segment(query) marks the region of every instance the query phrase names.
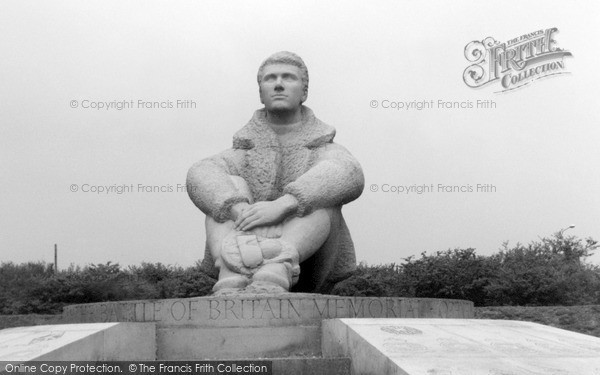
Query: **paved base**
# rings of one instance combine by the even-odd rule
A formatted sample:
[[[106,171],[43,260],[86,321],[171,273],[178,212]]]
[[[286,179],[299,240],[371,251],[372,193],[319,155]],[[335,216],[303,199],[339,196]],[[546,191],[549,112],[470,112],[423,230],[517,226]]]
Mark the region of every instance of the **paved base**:
[[[600,375],[600,338],[581,334],[533,323],[513,321],[454,319],[337,319],[323,322],[322,348],[324,356],[344,356],[352,358],[352,374],[460,375]]]
[[[157,360],[221,359],[244,358],[311,357],[321,355],[321,322],[326,319],[343,318],[472,318],[475,311],[471,301],[418,298],[391,298],[345,297],[315,294],[284,293],[276,295],[239,295],[227,297],[201,297],[181,299],[111,302],[69,306],[65,308],[62,321],[75,323],[94,322],[151,322],[156,325],[157,339]]]
[[[319,326],[286,326],[284,327],[229,327],[225,328],[169,327],[157,329],[157,359],[162,360],[217,359],[224,359],[245,358],[249,359],[287,357],[291,356],[312,357],[321,355],[321,331]]]
[[[41,360],[64,361],[72,360],[93,361],[126,360],[154,360],[156,355],[155,326],[151,323],[140,324],[132,323],[90,323],[84,324],[47,325],[41,326],[12,328],[0,330],[0,361],[24,361]]]
[[[473,302],[458,300],[396,298],[345,297],[311,294],[284,294],[274,295],[242,295],[227,297],[202,297],[182,299],[111,302],[69,306],[64,309],[62,321],[68,324],[11,329],[0,331],[0,360],[122,360],[213,360],[294,358],[284,366],[323,368],[325,361],[322,350],[322,321],[338,318],[471,318],[473,314]]]

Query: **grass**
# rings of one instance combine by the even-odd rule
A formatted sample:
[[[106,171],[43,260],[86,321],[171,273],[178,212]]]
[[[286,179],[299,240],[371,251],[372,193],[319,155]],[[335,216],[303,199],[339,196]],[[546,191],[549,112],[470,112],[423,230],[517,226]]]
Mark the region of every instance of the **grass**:
[[[494,319],[526,321],[538,323],[554,327],[599,337],[600,337],[600,305],[590,305],[588,306],[539,306],[534,307],[526,306],[509,306],[487,307],[479,307],[475,308],[475,318],[480,319]]]

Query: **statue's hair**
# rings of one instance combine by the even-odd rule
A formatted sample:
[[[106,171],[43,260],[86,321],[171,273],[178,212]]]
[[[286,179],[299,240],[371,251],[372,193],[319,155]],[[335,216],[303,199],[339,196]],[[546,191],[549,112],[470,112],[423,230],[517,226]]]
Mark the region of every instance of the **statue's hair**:
[[[257,82],[260,84],[263,74],[264,68],[269,65],[278,64],[287,64],[295,66],[299,68],[302,76],[301,78],[303,85],[304,90],[307,91],[308,89],[309,77],[307,68],[303,60],[297,55],[291,52],[285,51],[281,51],[271,55],[267,59],[263,61],[259,68],[257,75]]]

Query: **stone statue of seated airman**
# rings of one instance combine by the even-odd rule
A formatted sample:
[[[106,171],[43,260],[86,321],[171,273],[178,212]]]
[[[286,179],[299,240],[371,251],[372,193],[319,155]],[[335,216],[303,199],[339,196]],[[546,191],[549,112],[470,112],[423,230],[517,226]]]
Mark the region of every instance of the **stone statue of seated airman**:
[[[219,279],[212,290],[217,294],[230,294],[242,291],[257,293],[274,293],[287,291],[328,293],[336,283],[348,277],[356,267],[354,246],[341,211],[343,205],[359,198],[364,186],[364,177],[359,163],[344,147],[333,142],[335,129],[316,118],[311,109],[303,105],[308,95],[308,71],[302,59],[291,52],[279,52],[267,58],[260,66],[257,76],[260,98],[265,107],[256,111],[250,121],[234,135],[232,148],[194,164],[190,169],[187,178],[187,187],[190,198],[206,216],[206,251],[202,265],[205,271]]]

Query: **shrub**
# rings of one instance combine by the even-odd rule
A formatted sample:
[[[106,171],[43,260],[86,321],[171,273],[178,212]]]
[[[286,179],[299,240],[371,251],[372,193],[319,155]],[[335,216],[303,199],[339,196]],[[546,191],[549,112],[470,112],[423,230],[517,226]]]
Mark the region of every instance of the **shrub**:
[[[41,262],[18,265],[11,263],[0,264],[0,314],[60,313],[64,305],[87,303],[138,299],[179,298],[205,295],[209,294],[215,281],[203,273],[198,265],[185,269],[179,267],[157,264],[144,263],[139,267],[134,267],[124,270],[117,264],[110,263],[90,265],[83,268],[73,267],[55,274],[51,265]]]
[[[415,260],[411,257],[406,259],[401,269],[404,289],[408,288],[410,294],[417,297],[465,299],[473,301],[477,305],[484,305],[486,298],[486,293],[485,289],[494,273],[493,265],[487,257],[475,255],[475,248],[449,250],[442,252],[438,251],[433,256],[422,253],[420,259]]]
[[[371,266],[361,263],[353,275],[335,286],[332,293],[345,296],[454,298],[472,300],[476,306],[491,305],[551,305],[600,304],[600,268],[584,261],[599,245],[591,238],[584,240],[573,237],[564,238],[561,231],[549,238],[543,238],[526,246],[518,244],[511,248],[505,243],[499,252],[490,256],[479,256],[473,248],[439,251],[430,255],[422,253],[420,258],[407,257],[403,263]],[[51,265],[42,262],[17,265],[9,262],[0,264],[0,314],[59,313],[64,305],[70,304],[139,299],[178,298],[208,295],[216,281],[203,272],[199,264],[186,268],[158,263],[147,263],[123,269],[117,264],[108,263],[77,267],[55,273]]]
[[[519,244],[512,248],[508,248],[508,243],[504,244],[500,252],[491,256],[492,261],[496,264],[496,273],[494,277],[486,288],[488,295],[489,303],[495,305],[560,305],[591,304],[600,303],[600,273],[598,267],[585,263],[585,258],[589,257],[591,251],[598,247],[597,242],[588,238],[584,243],[574,237],[564,238],[560,232],[549,238],[543,238],[539,241],[535,241],[526,246]]]

